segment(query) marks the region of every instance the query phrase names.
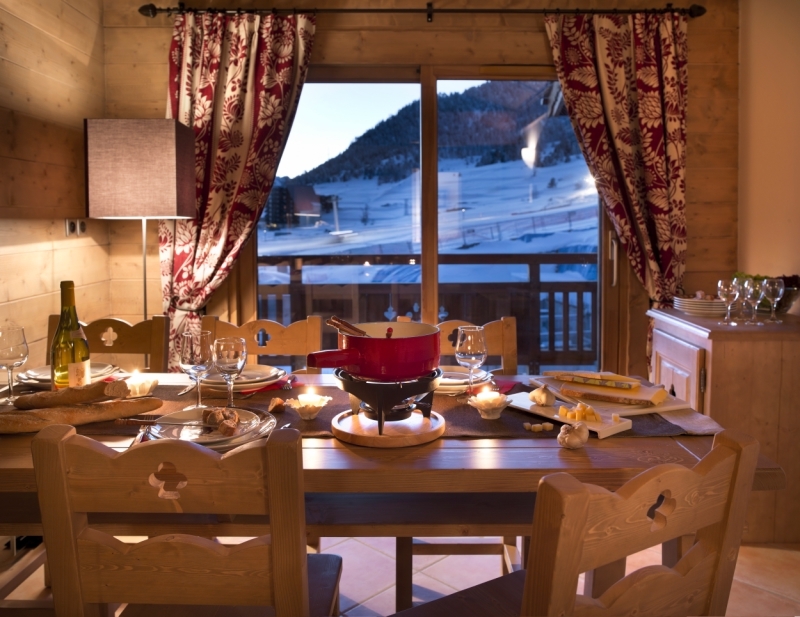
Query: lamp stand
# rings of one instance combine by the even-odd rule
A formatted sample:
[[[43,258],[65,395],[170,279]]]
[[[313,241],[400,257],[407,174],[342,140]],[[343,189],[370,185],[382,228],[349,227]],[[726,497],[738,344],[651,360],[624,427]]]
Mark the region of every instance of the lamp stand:
[[[147,218],[142,218],[142,253],[143,275],[143,308],[144,320],[147,321],[147,281],[146,250]]]

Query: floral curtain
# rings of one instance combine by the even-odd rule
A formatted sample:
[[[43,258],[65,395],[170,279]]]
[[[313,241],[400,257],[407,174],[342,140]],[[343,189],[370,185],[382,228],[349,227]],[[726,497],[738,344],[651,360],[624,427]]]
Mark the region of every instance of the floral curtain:
[[[315,17],[299,14],[289,16],[244,14],[185,14],[176,15],[169,57],[169,95],[167,116],[194,128],[197,214],[194,220],[160,221],[159,236],[164,312],[171,318],[169,370],[179,370],[179,334],[200,329],[201,311],[211,294],[221,285],[256,226],[275,177],[281,153],[292,122],[307,71],[315,29]]]
[[[654,14],[638,13],[631,15],[547,15],[545,21],[566,106],[587,163],[595,179],[600,197],[638,278],[648,292],[652,306],[667,306],[681,286],[685,267],[686,236],[685,213],[685,163],[687,64],[687,17],[676,13]]]

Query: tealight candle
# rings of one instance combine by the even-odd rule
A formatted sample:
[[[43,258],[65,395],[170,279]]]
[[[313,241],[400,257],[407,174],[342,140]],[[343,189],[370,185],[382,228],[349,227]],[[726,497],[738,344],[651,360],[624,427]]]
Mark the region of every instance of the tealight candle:
[[[144,396],[148,395],[154,389],[158,382],[155,380],[147,378],[139,374],[138,370],[135,370],[130,377],[126,380],[129,390],[129,398]]]
[[[482,403],[489,405],[497,405],[504,401],[505,396],[499,392],[491,390],[484,390],[476,394],[476,398]]]
[[[323,406],[327,401],[328,397],[321,396],[314,393],[303,393],[298,395],[298,401],[304,406]]]

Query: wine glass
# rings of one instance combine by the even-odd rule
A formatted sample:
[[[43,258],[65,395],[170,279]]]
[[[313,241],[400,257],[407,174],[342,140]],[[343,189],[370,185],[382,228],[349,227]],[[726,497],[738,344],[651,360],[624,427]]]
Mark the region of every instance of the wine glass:
[[[12,404],[17,397],[13,393],[13,369],[21,366],[27,361],[29,351],[23,328],[13,324],[0,326],[0,367],[6,368],[8,373],[8,396],[0,400],[0,404]]]
[[[782,278],[769,278],[764,280],[763,287],[764,295],[771,305],[771,314],[767,321],[771,323],[779,324],[783,322],[776,317],[776,306],[780,299],[783,297],[785,289],[785,284]]]
[[[757,320],[757,305],[764,298],[764,293],[762,281],[758,281],[751,278],[746,278],[742,285],[742,294],[746,302],[751,306],[752,314],[750,320],[743,322],[747,325],[756,325],[760,326],[764,323]]]
[[[247,356],[246,345],[245,339],[237,337],[225,337],[214,340],[214,364],[218,371],[223,377],[226,382],[228,391],[228,396],[227,407],[234,407],[233,398],[233,383],[244,368]]]
[[[484,330],[483,326],[459,326],[455,351],[455,357],[459,365],[468,369],[469,373],[469,385],[468,394],[473,395],[473,375],[474,369],[480,367],[485,361],[487,357],[487,350]]]
[[[737,326],[736,322],[731,319],[731,309],[738,297],[740,292],[740,285],[737,279],[719,279],[717,288],[719,297],[725,302],[727,312],[724,321],[718,323],[720,325]]]
[[[197,399],[196,404],[185,408],[185,410],[200,409],[207,408],[202,403],[200,381],[208,375],[214,365],[212,336],[210,331],[202,331],[198,333],[184,332],[181,338],[181,352],[180,363],[181,369],[196,383]]]

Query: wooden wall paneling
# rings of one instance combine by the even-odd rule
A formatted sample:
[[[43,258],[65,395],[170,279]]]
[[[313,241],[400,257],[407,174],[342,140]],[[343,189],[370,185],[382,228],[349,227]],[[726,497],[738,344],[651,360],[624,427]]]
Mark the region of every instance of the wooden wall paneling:
[[[0,11],[13,15],[26,22],[34,25],[47,38],[57,40],[89,56],[99,57],[102,63],[102,32],[99,16],[102,9],[102,0],[0,0]]]
[[[0,175],[0,218],[82,218],[86,216],[85,199],[85,181],[80,169],[2,157],[4,167]]]
[[[61,166],[82,170],[84,165],[83,134],[81,130],[57,125],[14,111],[0,108],[0,157]]]
[[[93,92],[102,99],[103,81],[103,66],[101,54],[92,54],[93,49],[88,53],[74,47],[60,39],[43,36],[38,27],[0,9],[0,35],[4,43],[0,52],[3,58],[38,75],[81,90]]]
[[[696,131],[687,134],[687,167],[696,168],[731,168],[736,169],[738,165],[738,134],[734,132],[709,133]]]
[[[800,542],[800,527],[797,523],[800,518],[800,508],[796,505],[800,503],[800,458],[797,454],[797,445],[800,441],[800,415],[796,414],[797,404],[793,388],[782,387],[783,395],[780,401],[779,429],[777,437],[778,457],[786,475],[787,485],[785,489],[776,493],[776,528],[788,530],[789,536],[783,539],[787,542]],[[784,364],[781,376],[782,384],[795,384],[800,373],[800,347],[794,341],[781,343]]]

